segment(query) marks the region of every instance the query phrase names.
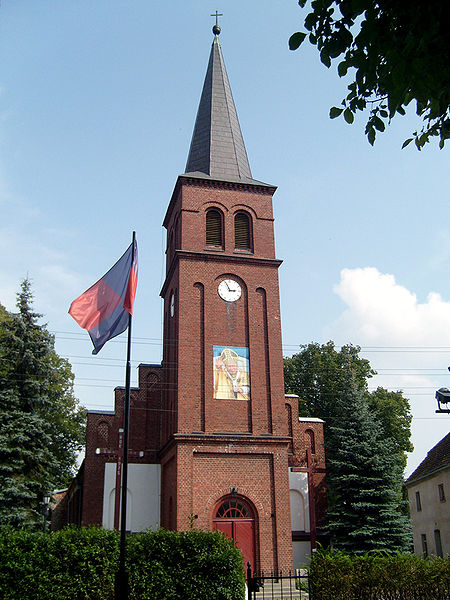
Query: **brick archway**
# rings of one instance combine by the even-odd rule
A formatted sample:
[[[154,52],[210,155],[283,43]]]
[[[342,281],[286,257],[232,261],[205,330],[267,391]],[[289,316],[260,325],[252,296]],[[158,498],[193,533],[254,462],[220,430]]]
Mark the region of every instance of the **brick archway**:
[[[240,496],[231,495],[223,498],[216,504],[213,516],[213,530],[221,531],[228,537],[234,540],[243,555],[245,567],[249,561],[254,570],[256,566],[255,547],[256,549],[255,536],[255,510],[247,500]]]

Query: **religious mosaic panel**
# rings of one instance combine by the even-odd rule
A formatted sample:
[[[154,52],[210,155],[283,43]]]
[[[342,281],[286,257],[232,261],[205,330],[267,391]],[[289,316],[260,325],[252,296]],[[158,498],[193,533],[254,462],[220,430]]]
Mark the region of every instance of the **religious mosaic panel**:
[[[224,400],[228,399],[247,400],[250,398],[249,347],[239,347],[213,346],[214,397],[216,399]]]

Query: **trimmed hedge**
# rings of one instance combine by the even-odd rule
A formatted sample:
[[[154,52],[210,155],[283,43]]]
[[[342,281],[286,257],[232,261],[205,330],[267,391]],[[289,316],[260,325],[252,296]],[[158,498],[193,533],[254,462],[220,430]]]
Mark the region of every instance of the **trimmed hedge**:
[[[100,528],[68,528],[51,534],[5,529],[0,529],[0,599],[5,600],[109,600],[114,599],[114,579],[118,567],[119,539],[117,532],[104,530]],[[243,600],[245,585],[242,557],[236,546],[221,533],[192,530],[185,532],[161,531],[135,534],[127,538],[127,565],[130,575],[130,600],[173,600],[181,598],[188,600]]]
[[[309,571],[312,600],[450,600],[450,557],[440,558],[434,557],[425,559],[412,554],[399,554],[371,553],[361,556],[350,555],[337,551],[318,550],[312,557]]]

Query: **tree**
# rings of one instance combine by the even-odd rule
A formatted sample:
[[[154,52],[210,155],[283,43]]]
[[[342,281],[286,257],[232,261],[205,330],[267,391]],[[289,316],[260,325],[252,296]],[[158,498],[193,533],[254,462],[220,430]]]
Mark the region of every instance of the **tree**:
[[[404,398],[402,392],[397,392],[389,391],[379,386],[377,389],[367,396],[369,410],[375,415],[383,431],[385,438],[391,439],[394,446],[394,451],[399,458],[404,470],[406,463],[406,452],[413,452],[413,447],[410,440],[411,432],[411,424],[412,418],[408,399]]]
[[[333,59],[339,60],[337,70],[340,77],[345,77],[352,68],[355,79],[348,85],[349,92],[342,102],[342,108],[332,107],[329,116],[335,118],[342,115],[347,123],[352,123],[358,111],[368,111],[368,118],[365,129],[369,142],[373,145],[377,131],[382,132],[396,114],[405,115],[405,109],[412,101],[416,101],[416,113],[422,120],[422,129],[404,142],[403,148],[413,140],[419,150],[434,136],[438,136],[440,149],[450,136],[450,43],[447,26],[450,21],[450,4],[441,0],[417,0],[412,3],[407,0],[312,0],[310,12],[305,16],[304,25],[309,34],[309,41],[319,49],[321,62],[330,68]],[[296,32],[290,37],[289,44],[291,50],[296,50],[308,35],[304,32]],[[299,5],[304,9],[308,0],[299,0]]]
[[[367,379],[375,374],[370,365],[369,361],[359,356],[360,348],[349,344],[344,346],[337,353],[333,341],[324,344],[312,343],[301,346],[302,351],[284,360],[285,387],[287,392],[298,394],[301,399],[299,410],[301,416],[314,416],[322,418],[327,422],[334,416],[334,398],[345,392],[346,380],[348,367],[350,366],[354,376],[354,384],[364,392],[367,392]]]
[[[32,296],[30,283],[27,278],[22,283],[20,292],[17,296],[18,313],[2,313],[0,320],[0,523],[16,526],[36,526],[42,518],[40,512],[43,496],[58,487],[66,486],[71,478],[76,462],[77,452],[81,449],[84,438],[85,411],[79,405],[73,394],[73,375],[68,361],[58,356],[54,349],[54,339],[43,325],[38,324],[39,314],[32,311]]]
[[[358,553],[372,549],[403,550],[409,548],[409,536],[402,493],[402,476],[405,464],[404,453],[409,448],[410,426],[411,417],[408,402],[399,391],[394,393],[380,388],[370,395],[366,381],[375,374],[368,361],[359,356],[360,347],[347,345],[337,352],[332,341],[322,345],[313,343],[303,347],[301,352],[285,360],[285,391],[298,394],[300,398],[300,413],[304,416],[318,417],[324,419],[325,444],[327,467],[327,489],[329,505],[327,528],[335,547]]]

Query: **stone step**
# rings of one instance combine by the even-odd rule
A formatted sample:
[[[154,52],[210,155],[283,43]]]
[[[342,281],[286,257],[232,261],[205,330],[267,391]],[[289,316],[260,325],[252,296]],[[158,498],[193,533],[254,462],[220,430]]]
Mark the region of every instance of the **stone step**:
[[[279,581],[265,580],[264,583],[264,587],[254,594],[254,600],[307,600],[309,597],[307,592],[301,589],[296,589],[295,579],[277,580]]]

